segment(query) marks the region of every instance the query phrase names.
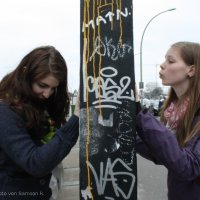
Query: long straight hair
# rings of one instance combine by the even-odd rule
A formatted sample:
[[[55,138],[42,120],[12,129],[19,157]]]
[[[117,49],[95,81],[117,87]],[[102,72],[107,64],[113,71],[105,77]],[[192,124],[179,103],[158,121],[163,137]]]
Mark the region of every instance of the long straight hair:
[[[188,89],[181,99],[178,99],[174,90],[171,87],[170,89],[168,97],[165,102],[162,108],[161,113],[161,122],[162,120],[165,124],[166,123],[166,119],[164,119],[164,110],[169,106],[171,102],[176,102],[178,105],[182,103],[185,99],[189,99],[187,110],[184,115],[180,123],[179,121],[176,133],[176,134],[179,145],[183,147],[187,145],[187,144],[200,130],[200,121],[195,124],[194,123],[194,118],[200,108],[200,45],[199,43],[187,42],[177,42],[171,46],[171,48],[175,48],[179,50],[181,58],[182,58],[186,65],[194,65],[195,67],[195,74],[194,76],[190,78],[189,86]]]
[[[46,77],[47,75],[52,74],[60,82],[54,93],[45,103],[45,104],[50,115],[55,122],[58,128],[65,120],[69,110],[69,97],[67,91],[67,66],[65,61],[63,57],[58,50],[57,50],[52,46],[43,46],[37,48],[33,50],[24,57],[19,64],[15,70],[8,74],[1,80],[0,85],[0,99],[7,103],[12,107],[26,119],[27,125],[30,128],[34,126],[34,124],[40,124],[42,120],[42,116],[41,111],[37,105],[39,104],[37,98],[32,90],[32,83]]]

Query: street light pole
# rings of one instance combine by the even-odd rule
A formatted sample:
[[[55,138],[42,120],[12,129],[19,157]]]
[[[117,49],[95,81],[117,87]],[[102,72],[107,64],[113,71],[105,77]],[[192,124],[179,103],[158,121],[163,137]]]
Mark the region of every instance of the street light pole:
[[[175,8],[171,8],[173,9],[169,9],[164,11],[157,14],[149,20],[149,21],[145,27],[143,32],[140,44],[140,77],[139,88],[141,91],[141,93],[144,87],[143,77],[142,66],[142,48],[144,35],[146,30],[148,26],[151,22],[151,21],[157,17],[158,16],[164,13],[169,11],[173,11],[177,9]]]

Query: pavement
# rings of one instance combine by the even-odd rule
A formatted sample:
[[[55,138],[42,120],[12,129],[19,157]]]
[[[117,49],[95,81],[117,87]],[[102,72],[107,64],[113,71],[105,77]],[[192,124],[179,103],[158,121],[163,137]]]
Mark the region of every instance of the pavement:
[[[138,200],[167,200],[167,186],[166,182],[167,178],[167,171],[165,167],[156,165],[153,163],[139,156],[137,156],[138,179]],[[72,149],[70,153],[63,161],[64,173],[64,182],[62,192],[61,191],[59,200],[78,200],[80,199],[79,194],[79,140],[77,143]]]
[[[77,200],[81,199],[79,197],[79,141],[77,141],[76,145],[73,147],[71,151],[65,159],[64,159],[62,163],[64,168],[64,178],[62,191],[60,195],[60,199],[58,200]]]

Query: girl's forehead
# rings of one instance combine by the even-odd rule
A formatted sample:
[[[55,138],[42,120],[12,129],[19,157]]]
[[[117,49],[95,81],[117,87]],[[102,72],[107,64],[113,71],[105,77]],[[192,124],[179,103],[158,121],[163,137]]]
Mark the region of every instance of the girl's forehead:
[[[180,59],[180,50],[177,48],[171,47],[166,53],[166,57],[179,57]]]
[[[50,85],[54,84],[52,85],[59,85],[59,81],[54,75],[50,74],[49,74],[43,78],[38,81],[41,82],[42,82],[46,84]]]

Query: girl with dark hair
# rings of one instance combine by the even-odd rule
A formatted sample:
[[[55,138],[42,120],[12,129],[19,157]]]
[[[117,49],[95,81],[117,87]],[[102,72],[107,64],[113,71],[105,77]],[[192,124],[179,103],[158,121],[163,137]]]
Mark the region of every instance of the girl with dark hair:
[[[49,200],[51,196],[51,190],[49,186],[52,171],[64,158],[70,151],[76,142],[79,134],[79,99],[74,113],[66,123],[66,119],[69,109],[69,98],[67,86],[67,67],[64,59],[60,53],[52,46],[43,46],[33,50],[23,58],[17,68],[3,78],[0,83],[0,199],[30,200],[33,199]]]
[[[166,54],[164,62],[160,66],[160,76],[163,85],[170,86],[169,94],[162,107],[160,122],[146,110],[140,111],[138,102],[136,103],[138,112],[136,122],[137,131],[142,141],[137,143],[137,150],[139,154],[148,159],[153,161],[158,164],[163,164],[168,170],[168,178],[167,182],[168,188],[168,200],[200,200],[200,77],[200,44],[192,42],[177,42],[170,47]],[[136,100],[138,101],[138,95],[136,95]]]

